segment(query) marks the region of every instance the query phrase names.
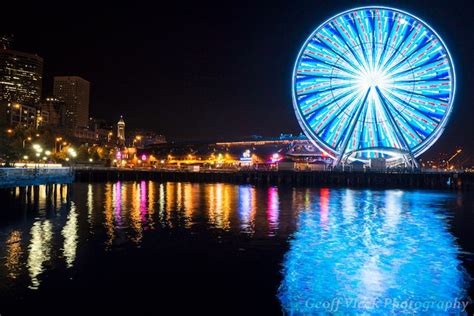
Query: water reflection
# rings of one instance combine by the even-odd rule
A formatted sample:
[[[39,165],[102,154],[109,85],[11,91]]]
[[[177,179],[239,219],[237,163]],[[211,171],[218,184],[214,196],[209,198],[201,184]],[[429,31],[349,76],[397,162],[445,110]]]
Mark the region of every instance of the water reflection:
[[[300,213],[298,229],[295,233],[284,261],[284,274],[279,294],[284,309],[291,314],[323,314],[328,313],[351,314],[370,314],[460,312],[463,307],[459,301],[465,297],[466,275],[458,258],[460,250],[447,228],[447,216],[440,206],[445,197],[441,194],[427,193],[404,193],[400,191],[343,191],[320,189],[319,200],[311,205],[311,209]]]
[[[21,239],[22,241],[22,233],[18,230],[13,230],[10,234],[6,242],[6,249],[7,247],[6,256],[6,261],[5,265],[8,272],[7,276],[14,279],[19,275],[21,267],[20,263],[22,252]]]
[[[72,267],[75,260],[76,256],[78,237],[78,216],[74,202],[71,202],[70,210],[67,216],[67,221],[62,230],[62,234],[64,238],[63,254],[65,258],[66,262],[68,268]]]
[[[28,251],[27,265],[31,281],[30,288],[37,289],[40,284],[39,276],[44,270],[44,264],[50,259],[51,251],[51,243],[53,234],[52,229],[52,223],[48,220],[39,220],[34,222],[30,232],[31,237]]]
[[[66,192],[63,188],[57,203],[48,203],[42,187],[35,198],[35,203],[15,203],[17,220],[5,224],[0,221],[0,259],[0,284],[15,284],[20,288],[41,289],[46,275],[59,271],[59,276],[55,275],[53,283],[64,276],[85,267],[90,270],[90,256],[126,256],[130,250],[151,251],[161,256],[160,247],[184,250],[190,244],[182,245],[180,237],[190,235],[198,247],[202,240],[211,243],[217,238],[223,247],[228,239],[243,257],[252,252],[260,254],[260,247],[265,250],[278,248],[282,256],[288,237],[292,236],[285,261],[279,298],[286,312],[306,314],[331,312],[317,302],[328,302],[334,299],[347,299],[337,307],[341,314],[354,313],[354,307],[345,307],[344,303],[350,302],[364,304],[389,299],[420,301],[446,301],[464,297],[465,277],[458,257],[459,249],[448,228],[449,218],[441,205],[447,196],[427,192],[371,191],[270,187],[257,187],[249,185],[178,183],[161,183],[149,181],[119,182],[112,183],[75,184],[72,197],[65,200]],[[357,313],[387,314],[392,311],[382,308],[362,308]],[[453,195],[453,203],[459,206],[468,203]]]

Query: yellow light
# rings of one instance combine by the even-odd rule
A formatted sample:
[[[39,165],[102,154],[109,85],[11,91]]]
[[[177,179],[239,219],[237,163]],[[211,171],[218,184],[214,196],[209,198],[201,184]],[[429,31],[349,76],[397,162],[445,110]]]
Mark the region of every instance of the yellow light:
[[[24,157],[23,155],[23,159],[26,160],[29,158],[29,157],[25,155]]]
[[[13,131],[12,129],[7,129],[7,133],[11,134]]]
[[[56,140],[58,142],[62,140],[62,137],[57,137]]]
[[[47,150],[46,152],[45,150],[45,155],[47,156],[51,155],[51,151]]]
[[[31,137],[27,137],[27,140],[30,141],[33,139]]]
[[[21,108],[20,107],[20,105],[18,103],[13,106],[17,109]]]

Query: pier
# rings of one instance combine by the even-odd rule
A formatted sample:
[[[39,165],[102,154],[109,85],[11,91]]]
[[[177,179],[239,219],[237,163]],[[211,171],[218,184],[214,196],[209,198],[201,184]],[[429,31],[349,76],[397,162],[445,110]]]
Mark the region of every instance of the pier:
[[[472,190],[474,186],[474,173],[406,173],[372,172],[353,172],[319,171],[306,172],[302,171],[242,171],[205,171],[197,172],[174,170],[162,170],[128,169],[109,168],[93,169],[83,168],[75,170],[76,181],[129,181],[146,180],[188,182],[207,182],[212,183],[221,182],[241,184],[270,185],[315,186],[373,188],[427,189],[456,190]]]
[[[63,167],[58,167],[54,168],[0,168],[0,188],[6,188],[21,187],[42,185],[65,184],[73,182],[74,178],[74,173],[71,168]]]

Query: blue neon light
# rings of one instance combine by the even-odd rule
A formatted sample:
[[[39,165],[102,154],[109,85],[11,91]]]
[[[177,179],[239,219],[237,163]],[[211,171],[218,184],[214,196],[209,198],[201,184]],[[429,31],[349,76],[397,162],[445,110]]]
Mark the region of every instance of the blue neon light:
[[[316,29],[307,40],[300,51],[293,71],[293,102],[299,123],[310,140],[319,148],[334,158],[347,154],[351,159],[366,160],[370,158],[381,157],[393,160],[400,158],[392,153],[407,153],[418,156],[430,147],[440,136],[451,112],[455,91],[455,71],[449,51],[441,39],[429,25],[409,13],[386,7],[364,7],[350,10],[329,19]]]

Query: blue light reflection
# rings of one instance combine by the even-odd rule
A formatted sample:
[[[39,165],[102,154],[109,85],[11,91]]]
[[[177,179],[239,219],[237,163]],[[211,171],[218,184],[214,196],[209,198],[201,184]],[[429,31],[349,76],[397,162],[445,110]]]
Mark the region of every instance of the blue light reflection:
[[[279,292],[279,297],[285,311],[291,314],[388,314],[395,313],[410,314],[414,312],[425,313],[461,313],[463,309],[468,277],[458,257],[460,250],[453,235],[448,231],[448,214],[443,212],[442,203],[451,196],[445,194],[425,192],[332,190],[320,189],[319,198],[314,198],[310,206],[300,213],[298,228],[290,242],[290,249],[285,257],[282,282]]]

